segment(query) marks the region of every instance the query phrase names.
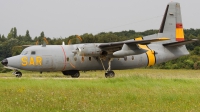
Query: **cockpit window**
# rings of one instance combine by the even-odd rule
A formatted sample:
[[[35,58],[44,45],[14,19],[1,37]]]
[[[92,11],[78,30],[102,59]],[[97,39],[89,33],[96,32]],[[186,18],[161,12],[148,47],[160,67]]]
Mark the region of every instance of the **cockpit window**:
[[[35,55],[37,53],[35,51],[31,51],[31,55]]]
[[[24,51],[20,54],[23,55],[27,55],[28,53],[28,51]]]

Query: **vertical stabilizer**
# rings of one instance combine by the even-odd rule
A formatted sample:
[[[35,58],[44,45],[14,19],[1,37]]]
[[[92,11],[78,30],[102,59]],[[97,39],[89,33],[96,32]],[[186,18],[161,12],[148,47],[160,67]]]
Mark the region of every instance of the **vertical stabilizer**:
[[[171,39],[170,41],[173,42],[180,41],[184,41],[184,34],[182,20],[181,16],[180,3],[174,2],[170,2],[167,6],[165,11],[163,19],[159,30],[159,34],[163,36],[163,37],[167,37]]]

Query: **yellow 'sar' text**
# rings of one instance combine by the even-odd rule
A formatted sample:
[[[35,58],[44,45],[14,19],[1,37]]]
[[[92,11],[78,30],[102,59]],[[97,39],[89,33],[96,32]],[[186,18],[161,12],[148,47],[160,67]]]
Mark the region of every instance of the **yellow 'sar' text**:
[[[21,58],[22,64],[21,62],[22,66],[26,66],[29,65],[27,66],[34,65],[32,66],[36,65],[37,66],[41,66],[42,64],[42,57],[38,56],[37,55],[34,59],[34,57],[30,57],[28,61],[28,57],[25,56]]]

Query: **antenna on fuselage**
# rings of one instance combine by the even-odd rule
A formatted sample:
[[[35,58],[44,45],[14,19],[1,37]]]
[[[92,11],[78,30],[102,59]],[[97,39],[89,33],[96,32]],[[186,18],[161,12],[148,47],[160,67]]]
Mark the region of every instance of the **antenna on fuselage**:
[[[62,45],[65,45],[65,42],[63,40]]]
[[[44,42],[42,45],[42,47],[46,47],[46,43]]]
[[[48,42],[45,36],[43,39],[44,41],[42,45],[42,47],[46,47],[46,44],[48,44]]]

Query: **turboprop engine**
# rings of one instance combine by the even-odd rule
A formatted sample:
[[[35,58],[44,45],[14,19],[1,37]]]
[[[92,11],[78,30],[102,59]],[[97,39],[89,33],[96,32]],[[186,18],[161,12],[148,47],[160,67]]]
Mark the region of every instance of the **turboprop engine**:
[[[122,57],[132,55],[136,55],[141,54],[146,52],[147,51],[142,49],[139,49],[135,50],[122,50],[114,52],[113,55],[117,57]]]
[[[148,50],[138,48],[138,46],[136,45],[130,45],[124,44],[121,50],[114,52],[113,55],[117,57],[122,57],[132,55],[136,55],[141,54],[146,52]]]
[[[76,53],[81,56],[96,56],[107,55],[107,52],[101,50],[97,45],[93,44],[84,44],[83,46],[79,47],[74,51],[72,52],[75,53]]]

